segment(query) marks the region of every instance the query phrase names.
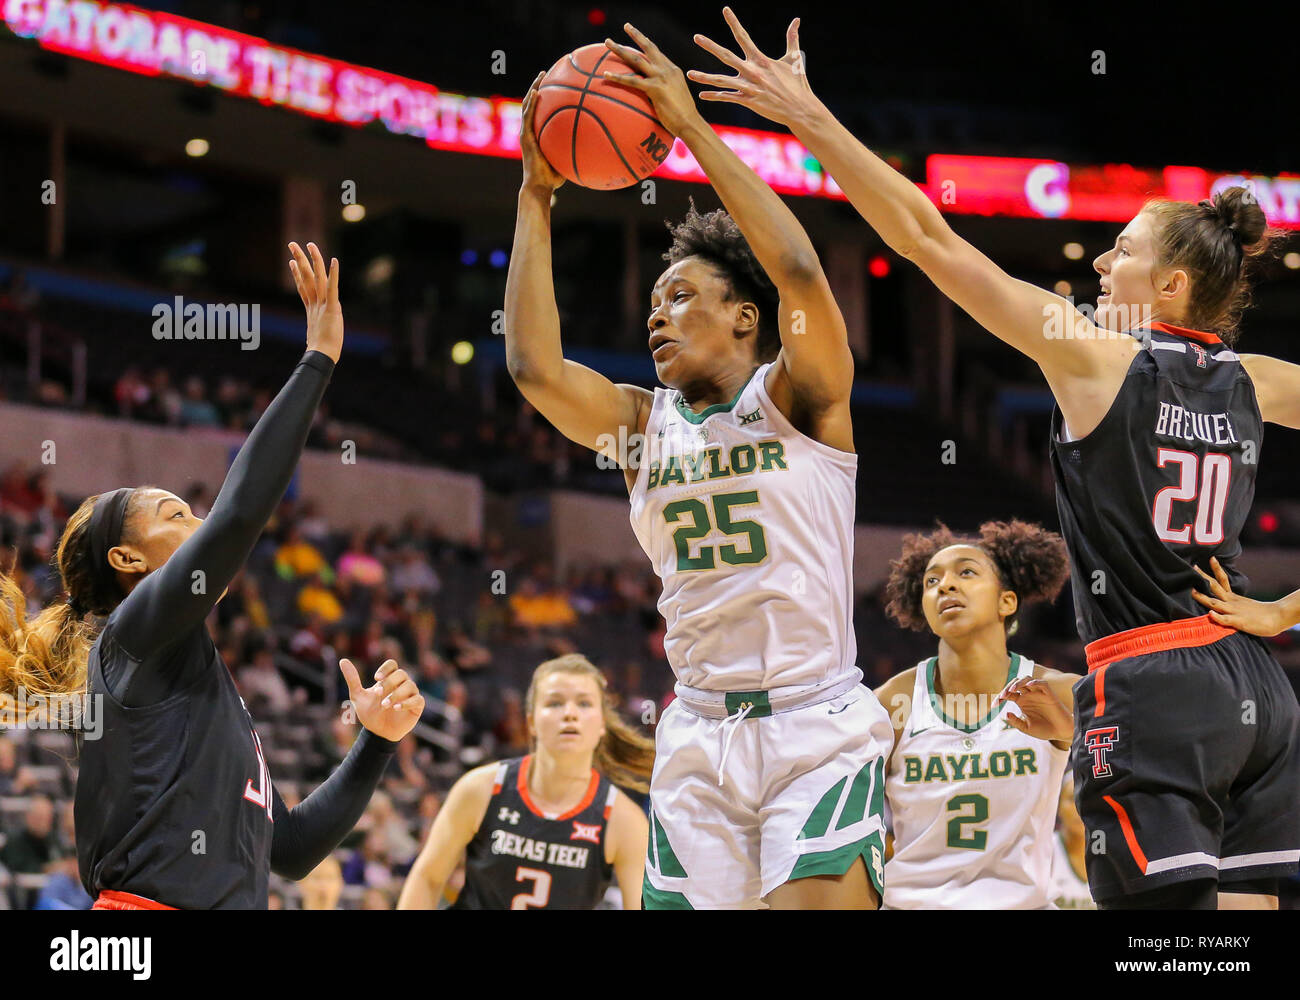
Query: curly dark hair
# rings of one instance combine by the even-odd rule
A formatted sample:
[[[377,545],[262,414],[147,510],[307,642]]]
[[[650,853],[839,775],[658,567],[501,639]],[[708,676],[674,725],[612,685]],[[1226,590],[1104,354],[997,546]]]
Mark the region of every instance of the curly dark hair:
[[[939,521],[937,530],[927,534],[910,534],[904,537],[901,558],[890,561],[891,571],[886,587],[887,612],[901,627],[924,632],[929,628],[922,609],[923,575],[926,567],[937,552],[953,545],[968,545],[978,548],[988,555],[996,568],[1002,587],[1017,594],[1020,608],[1039,600],[1053,601],[1060,592],[1069,574],[1067,549],[1061,536],[1038,525],[1016,520],[987,522],[981,525],[978,538],[956,535]],[[1009,617],[1006,624],[1010,632],[1018,617],[1018,612]]]
[[[708,261],[731,286],[725,301],[749,301],[758,307],[759,315],[756,350],[759,362],[775,360],[781,346],[778,322],[779,293],[761,266],[736,222],[723,208],[700,214],[691,198],[687,214],[680,223],[665,221],[673,239],[669,250],[662,255],[671,265],[693,255]]]

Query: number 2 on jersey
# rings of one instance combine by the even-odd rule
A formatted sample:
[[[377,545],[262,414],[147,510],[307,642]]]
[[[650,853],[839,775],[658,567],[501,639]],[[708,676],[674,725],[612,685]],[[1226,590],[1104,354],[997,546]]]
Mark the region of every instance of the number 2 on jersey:
[[[963,830],[963,825],[983,823],[989,819],[989,805],[988,798],[981,794],[965,794],[952,797],[947,804],[947,812],[960,814],[949,820],[947,826],[947,847],[954,848],[985,850],[988,833],[984,830],[972,830],[968,832]],[[972,806],[970,814],[964,814],[967,808]]]
[[[767,556],[766,540],[762,526],[751,520],[732,520],[731,507],[758,504],[758,491],[750,491],[715,494],[711,496],[714,517],[710,520],[709,509],[702,500],[694,498],[679,500],[665,506],[663,513],[665,520],[671,524],[689,515],[691,521],[677,528],[673,534],[677,555],[677,572],[715,569],[715,551],[727,565],[742,565],[762,562]],[[728,535],[747,534],[749,539],[748,551],[740,551],[735,544],[700,547],[698,556],[690,556],[690,543],[709,534],[715,524],[722,533]]]
[[[533,880],[533,888],[531,892],[518,894],[511,899],[511,910],[519,910],[531,908],[542,908],[547,905],[552,878],[551,874],[546,871],[520,866],[516,872],[515,881],[521,882],[527,879]]]
[[[1157,467],[1177,466],[1179,473],[1179,485],[1166,487],[1157,492],[1152,508],[1152,515],[1158,537],[1163,541],[1181,544],[1218,545],[1224,541],[1223,519],[1231,477],[1231,457],[1225,454],[1213,453],[1205,454],[1203,464],[1197,454],[1177,449],[1159,448],[1157,454]],[[1174,501],[1189,502],[1194,500],[1198,504],[1194,521],[1175,528],[1172,523]]]

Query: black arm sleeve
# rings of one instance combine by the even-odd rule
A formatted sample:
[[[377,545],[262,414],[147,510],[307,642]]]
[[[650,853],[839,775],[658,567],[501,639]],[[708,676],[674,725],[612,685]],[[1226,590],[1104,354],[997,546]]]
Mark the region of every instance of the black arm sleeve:
[[[363,729],[347,756],[330,777],[297,806],[289,811],[276,789],[274,793],[274,823],[270,867],[277,874],[295,881],[305,878],[343,839],[356,826],[398,745]]]
[[[262,415],[236,457],[205,521],[160,568],[148,574],[116,609],[112,617],[118,643],[133,659],[144,661],[181,636],[201,624],[247,558],[287,488],[300,457],[315,414],[335,364],[322,352],[307,351],[280,392]]]

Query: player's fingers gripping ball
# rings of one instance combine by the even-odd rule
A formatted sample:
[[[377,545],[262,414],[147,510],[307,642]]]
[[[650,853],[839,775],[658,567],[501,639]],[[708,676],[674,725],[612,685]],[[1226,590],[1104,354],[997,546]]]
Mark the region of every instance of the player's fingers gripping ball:
[[[603,44],[595,43],[579,48],[556,62],[541,81],[532,124],[545,159],[565,178],[583,187],[608,191],[629,186],[651,175],[669,155],[675,138],[658,120],[648,96],[602,78],[604,72],[632,74],[637,71]]]

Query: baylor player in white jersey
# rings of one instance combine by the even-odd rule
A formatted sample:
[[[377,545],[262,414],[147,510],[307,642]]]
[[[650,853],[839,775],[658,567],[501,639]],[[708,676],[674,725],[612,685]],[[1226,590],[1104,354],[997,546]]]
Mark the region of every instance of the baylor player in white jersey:
[[[876,691],[891,716],[895,737],[885,786],[893,822],[893,853],[885,867],[885,907],[891,909],[1051,909],[1055,819],[1072,733],[1072,676],[1051,670],[1007,649],[1007,636],[1024,604],[1057,596],[1069,571],[1062,538],[1035,525],[1014,521],[985,523],[978,540],[957,538],[944,528],[928,535],[907,535],[901,559],[892,562],[888,611],[903,626],[930,630],[941,640],[937,655],[894,677]]]
[[[506,289],[506,342],[508,369],[524,396],[566,436],[615,460],[624,470],[634,530],[662,581],[667,657],[678,677],[677,698],[658,719],[651,798],[651,828],[643,897],[644,908],[874,908],[878,903],[883,850],[884,765],[890,737],[888,717],[861,680],[852,628],[851,560],[856,466],[849,401],[854,368],[844,323],[808,236],[781,199],[728,149],[700,116],[680,71],[644,35],[628,28],[640,49],[607,43],[639,74],[617,79],[648,94],[663,125],[687,144],[727,209],[688,216],[673,229],[667,267],[650,295],[649,345],[663,390],[617,384],[563,357],[550,261],[551,193],[563,182],[540,154],[531,130],[537,82],[524,100],[521,142],[525,174]]]

